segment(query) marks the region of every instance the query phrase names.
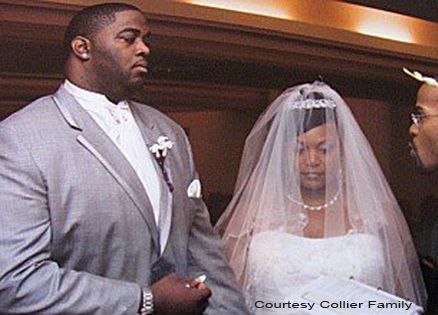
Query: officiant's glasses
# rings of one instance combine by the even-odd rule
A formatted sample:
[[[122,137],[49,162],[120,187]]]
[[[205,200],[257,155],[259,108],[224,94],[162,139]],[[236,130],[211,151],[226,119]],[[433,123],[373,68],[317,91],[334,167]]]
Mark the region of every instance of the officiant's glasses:
[[[417,126],[421,125],[421,124],[425,118],[430,117],[437,117],[438,115],[438,114],[426,114],[418,112],[414,112],[410,114],[411,119],[413,123]]]

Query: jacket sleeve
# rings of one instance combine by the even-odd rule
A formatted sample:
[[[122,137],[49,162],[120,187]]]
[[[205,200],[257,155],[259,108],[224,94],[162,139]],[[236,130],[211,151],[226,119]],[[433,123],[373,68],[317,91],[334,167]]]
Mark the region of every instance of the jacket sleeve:
[[[191,205],[193,205],[195,213],[189,236],[188,251],[189,275],[194,278],[202,274],[207,276],[206,282],[212,291],[212,295],[209,300],[209,305],[204,314],[213,315],[219,315],[228,314],[233,315],[250,314],[245,305],[243,296],[239,288],[234,274],[225,257],[222,241],[212,227],[210,221],[208,210],[201,198],[191,198]],[[194,166],[190,146],[185,136],[186,146],[189,156],[190,169],[193,179],[197,179],[197,175]]]
[[[19,138],[11,126],[0,126],[0,314],[136,314],[140,303],[140,287],[136,284],[111,279],[79,271],[64,269],[51,259],[51,224],[49,202],[44,177],[33,159],[31,150]]]

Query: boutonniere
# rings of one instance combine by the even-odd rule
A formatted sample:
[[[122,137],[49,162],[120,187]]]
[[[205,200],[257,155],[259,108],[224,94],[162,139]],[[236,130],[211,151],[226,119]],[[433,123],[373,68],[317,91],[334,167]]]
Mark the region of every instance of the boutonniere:
[[[428,85],[438,87],[438,83],[436,79],[432,77],[424,76],[419,72],[418,71],[414,71],[412,72],[406,68],[402,68],[405,73],[418,81],[419,81]]]
[[[171,184],[170,179],[167,171],[164,165],[165,159],[167,155],[169,150],[173,147],[174,143],[170,140],[169,140],[167,136],[159,136],[156,143],[152,145],[149,149],[152,154],[153,154],[159,165],[163,174],[163,176],[168,186],[170,191],[173,192],[174,188],[172,182]]]

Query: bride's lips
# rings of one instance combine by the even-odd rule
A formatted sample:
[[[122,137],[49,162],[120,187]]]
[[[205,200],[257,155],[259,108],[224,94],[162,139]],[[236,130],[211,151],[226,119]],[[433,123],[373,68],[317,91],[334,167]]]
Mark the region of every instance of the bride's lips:
[[[303,172],[305,173],[301,173],[304,177],[310,179],[310,180],[315,179],[319,179],[322,175],[323,177],[323,173],[313,172]]]

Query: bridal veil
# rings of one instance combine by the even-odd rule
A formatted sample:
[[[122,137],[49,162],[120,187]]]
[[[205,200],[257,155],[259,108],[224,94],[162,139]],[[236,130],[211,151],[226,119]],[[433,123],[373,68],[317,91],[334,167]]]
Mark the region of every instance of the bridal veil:
[[[384,270],[381,281],[382,289],[415,302],[420,305],[425,305],[426,294],[416,253],[405,219],[367,140],[346,104],[337,92],[324,83],[318,81],[311,84],[304,84],[287,89],[260,116],[246,140],[233,199],[218,222],[216,228],[223,238],[229,260],[247,296],[251,291],[251,269],[248,265],[248,253],[253,236],[264,231],[277,231],[292,234],[304,240],[309,238],[306,232],[313,214],[319,211],[324,213],[320,238],[332,238],[352,233],[360,233],[372,236],[379,240],[380,246],[374,250],[382,252]],[[299,155],[306,143],[300,142],[298,137],[320,123],[331,122],[336,136],[334,151],[331,156],[330,167],[325,172],[325,199],[318,205],[308,205],[303,195],[302,183],[303,179],[299,169]],[[276,264],[270,264],[266,268],[277,268]],[[318,175],[308,174],[310,179]],[[323,147],[321,151],[331,149]]]

